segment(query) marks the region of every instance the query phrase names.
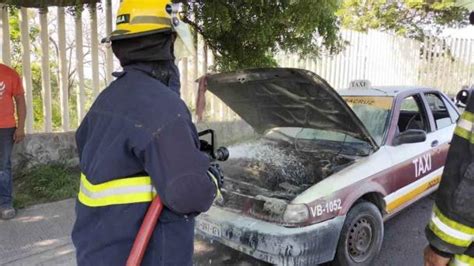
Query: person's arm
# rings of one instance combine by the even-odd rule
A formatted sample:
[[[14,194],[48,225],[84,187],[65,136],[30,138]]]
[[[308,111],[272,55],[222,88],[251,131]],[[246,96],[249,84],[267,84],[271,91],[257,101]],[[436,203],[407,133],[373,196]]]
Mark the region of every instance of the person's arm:
[[[19,94],[19,95],[14,96],[16,107],[18,121],[17,128],[15,132],[14,137],[15,143],[19,143],[24,139],[25,135],[25,131],[26,109],[26,103],[25,98],[23,94]]]
[[[474,155],[472,152],[473,145],[474,119],[474,103],[472,100],[460,118],[453,137],[445,166],[443,175],[436,198],[435,204],[430,221],[426,229],[426,236],[429,242],[429,246],[425,250],[425,266],[446,266],[452,259],[457,260],[459,256],[465,253],[468,248],[472,245],[474,238],[474,227],[472,227],[474,219],[474,214],[469,211],[472,207],[470,206],[473,193],[474,193],[473,187],[469,185],[474,179],[474,166],[472,159]]]
[[[180,117],[169,123],[163,128],[157,131],[152,139],[141,153],[140,157],[145,166],[145,170],[151,177],[158,193],[165,206],[177,213],[184,214],[200,213],[208,210],[211,206],[217,194],[217,189],[215,184],[208,173],[210,162],[209,158],[199,150],[199,144],[196,130],[190,119]]]
[[[424,251],[425,266],[448,266],[451,260],[457,260],[459,255],[461,255],[472,245],[474,237],[474,228],[463,224],[453,219],[449,218],[438,209],[435,204],[432,217],[426,229],[426,235],[430,245]]]

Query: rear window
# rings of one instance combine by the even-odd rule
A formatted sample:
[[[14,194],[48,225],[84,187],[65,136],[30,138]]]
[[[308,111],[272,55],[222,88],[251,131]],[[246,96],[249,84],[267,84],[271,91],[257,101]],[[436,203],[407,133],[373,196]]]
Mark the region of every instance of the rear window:
[[[452,118],[449,111],[450,111],[447,107],[445,103],[438,94],[430,93],[426,93],[425,96],[435,121],[437,129],[441,129],[450,126],[456,122],[456,120],[452,119]]]

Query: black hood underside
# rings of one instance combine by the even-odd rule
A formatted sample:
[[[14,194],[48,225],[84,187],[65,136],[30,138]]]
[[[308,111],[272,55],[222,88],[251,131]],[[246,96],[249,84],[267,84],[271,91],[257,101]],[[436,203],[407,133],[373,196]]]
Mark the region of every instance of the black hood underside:
[[[208,87],[210,91],[222,100],[242,118],[261,134],[270,129],[281,127],[292,127],[311,128],[342,133],[364,141],[377,150],[377,145],[361,122],[346,103],[326,81],[314,73],[300,69],[270,68],[268,69],[254,69],[231,73],[217,74],[208,77]]]

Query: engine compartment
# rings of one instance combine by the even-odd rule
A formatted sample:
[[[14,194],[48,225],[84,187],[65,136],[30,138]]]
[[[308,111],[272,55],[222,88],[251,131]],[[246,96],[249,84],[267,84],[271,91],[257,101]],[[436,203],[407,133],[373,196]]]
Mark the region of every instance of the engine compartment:
[[[248,212],[257,217],[273,220],[281,218],[286,208],[286,205],[298,195],[310,187],[353,163],[354,159],[334,152],[324,151],[314,151],[310,152],[298,150],[293,143],[288,141],[263,138],[259,140],[242,144],[229,148],[231,155],[229,160],[221,164],[226,179],[223,191],[225,200],[224,207],[243,212]]]

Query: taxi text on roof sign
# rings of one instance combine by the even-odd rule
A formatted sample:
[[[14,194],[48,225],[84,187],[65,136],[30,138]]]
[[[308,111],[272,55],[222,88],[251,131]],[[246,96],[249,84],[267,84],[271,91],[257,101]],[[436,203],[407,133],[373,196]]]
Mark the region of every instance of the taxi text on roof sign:
[[[352,88],[370,88],[371,86],[371,84],[369,80],[354,80],[350,82],[349,87]]]

